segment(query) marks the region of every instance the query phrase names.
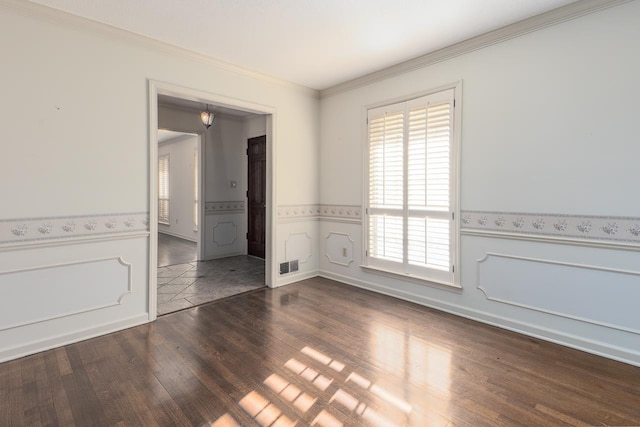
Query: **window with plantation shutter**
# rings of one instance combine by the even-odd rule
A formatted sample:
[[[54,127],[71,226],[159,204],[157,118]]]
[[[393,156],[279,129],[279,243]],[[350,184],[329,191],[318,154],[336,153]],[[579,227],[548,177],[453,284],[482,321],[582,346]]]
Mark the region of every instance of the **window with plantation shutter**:
[[[169,155],[164,155],[158,157],[158,222],[164,224],[169,225]]]
[[[454,90],[451,89],[408,101],[368,110],[368,194],[366,210],[366,266],[445,284],[454,284],[455,237],[456,233],[454,219],[454,152],[453,148]]]

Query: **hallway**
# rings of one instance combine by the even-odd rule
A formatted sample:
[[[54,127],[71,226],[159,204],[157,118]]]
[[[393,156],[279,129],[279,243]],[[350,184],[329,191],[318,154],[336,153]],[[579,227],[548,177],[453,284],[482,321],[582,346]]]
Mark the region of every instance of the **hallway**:
[[[165,314],[256,289],[265,287],[264,260],[247,256],[236,256],[232,257],[200,262],[194,262],[172,265],[158,268],[158,315]]]

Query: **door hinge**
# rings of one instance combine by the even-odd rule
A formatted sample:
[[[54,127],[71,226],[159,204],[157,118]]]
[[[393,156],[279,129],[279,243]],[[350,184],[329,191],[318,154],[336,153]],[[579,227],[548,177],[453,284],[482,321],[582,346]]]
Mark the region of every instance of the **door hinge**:
[[[246,240],[248,240],[249,236],[248,235],[248,231],[246,234]]]
[[[455,273],[455,265],[452,265],[452,273]]]
[[[249,155],[249,148],[247,148],[246,151],[246,155]]]
[[[456,102],[455,98],[454,97],[453,104],[454,109],[455,108]]]
[[[368,256],[368,250],[365,250],[365,256],[369,257]]]
[[[456,213],[452,212],[452,220],[455,220],[455,214]]]
[[[246,195],[247,199],[249,196],[249,192],[250,191],[246,190]]]

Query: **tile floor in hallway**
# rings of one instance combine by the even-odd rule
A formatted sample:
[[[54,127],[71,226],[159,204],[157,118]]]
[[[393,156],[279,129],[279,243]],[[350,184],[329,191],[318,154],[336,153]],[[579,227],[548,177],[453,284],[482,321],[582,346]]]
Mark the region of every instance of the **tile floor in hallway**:
[[[216,260],[178,264],[158,268],[158,315],[165,314],[240,293],[265,287],[264,272],[264,260],[247,256],[236,256]]]

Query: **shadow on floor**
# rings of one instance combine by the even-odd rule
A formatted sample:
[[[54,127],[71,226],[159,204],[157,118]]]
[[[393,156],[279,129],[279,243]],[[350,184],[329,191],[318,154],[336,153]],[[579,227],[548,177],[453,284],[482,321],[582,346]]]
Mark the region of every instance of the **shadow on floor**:
[[[240,293],[265,287],[264,260],[247,256],[237,256],[202,262],[194,262],[172,265],[158,268],[158,315],[164,314],[191,307]]]

